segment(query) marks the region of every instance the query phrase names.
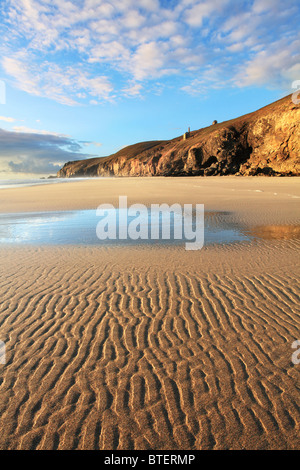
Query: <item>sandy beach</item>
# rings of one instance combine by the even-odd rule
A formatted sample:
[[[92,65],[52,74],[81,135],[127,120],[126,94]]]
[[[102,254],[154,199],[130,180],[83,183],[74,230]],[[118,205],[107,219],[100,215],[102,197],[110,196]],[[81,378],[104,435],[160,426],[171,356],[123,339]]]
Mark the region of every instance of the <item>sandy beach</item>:
[[[300,449],[299,410],[300,365],[292,363],[292,343],[300,338],[299,295],[299,228],[300,178],[235,177],[131,178],[123,177],[0,190],[0,213],[38,212],[95,209],[102,203],[117,204],[119,195],[127,195],[129,203],[204,203],[206,211],[227,212],[231,222],[254,236],[250,241],[233,244],[217,244],[192,252],[185,251],[183,246],[94,246],[74,245],[52,246],[0,244],[0,340],[6,344],[6,364],[0,364],[0,449],[184,449]]]

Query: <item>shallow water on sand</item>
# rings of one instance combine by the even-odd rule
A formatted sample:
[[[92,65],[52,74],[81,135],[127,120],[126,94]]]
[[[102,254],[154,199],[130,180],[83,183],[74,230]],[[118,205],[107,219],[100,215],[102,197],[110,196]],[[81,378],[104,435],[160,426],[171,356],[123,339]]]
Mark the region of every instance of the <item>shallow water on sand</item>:
[[[131,238],[121,239],[118,236],[120,228],[126,229],[135,218],[127,215],[127,221],[125,226],[123,209],[116,209],[115,215],[108,210],[107,224],[112,224],[116,215],[116,239],[101,240],[97,237],[96,228],[101,217],[97,216],[95,210],[61,211],[41,213],[37,212],[32,213],[4,214],[0,215],[0,243],[5,244],[61,245],[117,245],[182,244],[191,240],[185,238],[183,228],[179,239],[174,236],[176,229],[182,225],[182,218],[177,214],[171,217],[170,226],[170,238],[163,239],[161,226],[162,222],[162,215],[155,221],[148,210],[148,216],[140,218],[142,233],[145,228],[148,232],[148,238],[135,240]],[[300,227],[296,225],[265,225],[249,228],[230,220],[231,213],[207,211],[204,216],[204,245],[239,243],[257,239],[272,240],[288,240],[300,238]],[[160,228],[158,239],[151,239],[151,229],[156,223]],[[191,228],[195,231],[195,219],[193,219]]]
[[[110,245],[115,244],[119,245],[156,244],[182,244],[188,241],[182,232],[180,239],[175,239],[174,232],[182,223],[182,218],[176,214],[171,218],[169,239],[162,239],[161,223],[162,223],[161,213],[159,219],[160,230],[159,239],[151,240],[151,229],[156,222],[150,219],[150,211],[147,217],[141,218],[141,230],[148,229],[149,237],[143,240],[139,239],[133,240],[129,238],[121,240],[118,236],[120,227],[125,227],[121,219],[123,209],[116,209],[117,217],[117,236],[115,240],[99,240],[96,233],[96,227],[101,218],[97,216],[95,210],[63,211],[40,213],[1,214],[0,219],[0,243],[17,244],[52,245],[64,245],[68,244],[77,245]],[[204,221],[204,245],[225,244],[248,241],[252,239],[253,235],[244,233],[244,228],[228,220],[228,212],[205,212]],[[113,214],[108,211],[107,223],[112,223]],[[135,217],[128,217],[128,227]],[[193,220],[192,227],[195,232],[195,220]]]

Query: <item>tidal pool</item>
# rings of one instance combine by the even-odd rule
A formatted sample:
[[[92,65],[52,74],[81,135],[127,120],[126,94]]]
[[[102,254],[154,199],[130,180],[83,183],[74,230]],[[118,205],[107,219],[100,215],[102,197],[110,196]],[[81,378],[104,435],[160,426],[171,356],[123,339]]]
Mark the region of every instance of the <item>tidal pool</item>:
[[[161,227],[163,215],[159,214],[159,219],[153,220],[149,210],[147,216],[139,219],[141,232],[149,231],[148,239],[139,239],[133,240],[132,238],[120,239],[118,235],[120,227],[126,229],[135,218],[127,215],[127,225],[124,224],[124,214],[121,209],[115,209],[117,216],[117,237],[113,240],[109,239],[101,240],[97,237],[96,228],[102,217],[96,216],[96,210],[64,211],[33,213],[5,214],[0,215],[0,244],[63,245],[111,245],[163,244],[182,244],[188,241],[184,236],[184,230],[181,238],[177,240],[174,235],[182,223],[182,218],[177,214],[171,217],[170,224],[170,239],[161,239],[162,233]],[[226,212],[208,212],[204,213],[204,244],[226,244],[249,241],[256,235],[249,233],[245,233],[244,227],[230,221]],[[159,239],[151,240],[151,230],[154,224],[159,224]],[[115,220],[115,215],[108,210],[106,220],[109,224]],[[195,230],[195,220],[191,228]]]

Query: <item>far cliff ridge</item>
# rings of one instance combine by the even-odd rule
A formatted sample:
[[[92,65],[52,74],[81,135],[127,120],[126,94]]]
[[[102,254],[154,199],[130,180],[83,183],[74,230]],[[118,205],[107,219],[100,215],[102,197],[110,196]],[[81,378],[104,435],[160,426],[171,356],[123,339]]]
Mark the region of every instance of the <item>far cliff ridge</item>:
[[[280,175],[289,176],[300,176],[300,106],[293,103],[291,94],[284,98],[254,112],[232,120],[219,123],[215,119],[211,126],[195,131],[188,130],[185,134],[172,140],[143,142],[129,146],[110,156],[75,161],[66,163],[58,173],[57,177],[104,176],[180,176],[243,175],[247,176],[262,175],[276,176]]]

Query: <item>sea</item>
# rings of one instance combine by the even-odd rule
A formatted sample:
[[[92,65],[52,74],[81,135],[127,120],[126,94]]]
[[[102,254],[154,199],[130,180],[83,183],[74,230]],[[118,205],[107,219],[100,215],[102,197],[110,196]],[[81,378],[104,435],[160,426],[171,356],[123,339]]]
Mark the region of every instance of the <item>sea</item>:
[[[67,183],[83,180],[88,180],[93,178],[81,178],[75,177],[77,178],[49,178],[15,179],[0,179],[0,189],[16,188],[33,186],[50,184]]]

